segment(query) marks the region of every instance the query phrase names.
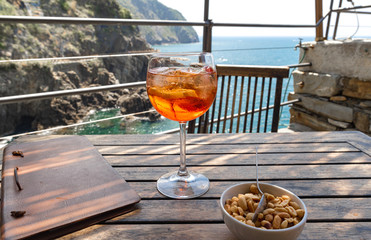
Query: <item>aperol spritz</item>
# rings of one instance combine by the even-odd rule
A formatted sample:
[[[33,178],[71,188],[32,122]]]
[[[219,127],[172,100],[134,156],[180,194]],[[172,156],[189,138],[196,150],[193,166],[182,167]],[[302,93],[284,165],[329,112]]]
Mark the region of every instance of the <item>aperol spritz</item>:
[[[214,62],[211,53],[164,53],[162,54],[155,54],[151,59],[149,63],[147,75],[147,92],[150,100],[155,109],[163,116],[180,123],[180,167],[178,171],[166,174],[157,181],[157,187],[160,192],[168,197],[185,199],[197,197],[207,192],[209,185],[209,181],[204,175],[188,171],[186,167],[185,139],[186,133],[186,122],[198,118],[206,112],[212,104],[215,98],[217,87],[217,77]]]

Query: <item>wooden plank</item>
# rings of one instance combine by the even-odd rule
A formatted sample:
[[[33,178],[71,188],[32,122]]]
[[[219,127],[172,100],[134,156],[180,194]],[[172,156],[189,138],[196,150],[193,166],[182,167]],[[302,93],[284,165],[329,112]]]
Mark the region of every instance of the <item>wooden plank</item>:
[[[195,199],[182,201],[170,199],[172,200],[143,200],[137,205],[135,210],[127,214],[108,221],[110,223],[134,223],[138,224],[149,223],[212,223],[223,222],[222,215],[219,206],[219,200],[213,199]],[[308,221],[371,221],[371,210],[369,207],[370,198],[315,198],[313,199],[302,199],[306,204],[308,212]]]
[[[245,143],[249,144],[260,143],[268,143],[273,144],[280,143],[321,142],[353,142],[357,143],[361,146],[371,146],[370,137],[358,131],[340,131],[336,132],[305,132],[305,134],[299,132],[291,133],[263,133],[231,134],[213,134],[211,138],[208,134],[187,134],[187,144],[223,144],[227,143],[234,144],[241,144]],[[179,144],[179,134],[153,135],[137,135],[87,135],[88,139],[95,145],[129,145],[166,144]]]
[[[269,153],[292,153],[315,152],[343,152],[360,151],[347,143],[307,143],[303,144],[293,143],[291,144],[261,144],[257,145],[245,144],[234,144],[212,145],[204,145],[188,144],[186,147],[187,154],[230,154],[232,153],[255,154],[255,147],[258,146],[260,154]],[[119,155],[126,154],[146,155],[159,154],[165,155],[166,154],[179,154],[179,145],[140,145],[136,146],[127,145],[123,146],[97,146],[97,148],[101,154]]]
[[[288,165],[284,166],[261,166],[259,169],[259,177],[263,180],[272,180],[291,179],[295,180],[304,179],[325,179],[362,178],[370,178],[371,166],[370,164],[365,165],[353,164],[347,165],[324,165],[292,166]],[[255,166],[249,166],[244,167],[238,166],[206,166],[204,167],[188,167],[189,170],[201,173],[208,177],[211,180],[248,180],[250,181],[255,179]],[[126,168],[115,168],[126,180],[134,181],[145,180],[156,180],[165,173],[172,171],[177,171],[176,167],[130,167]]]
[[[260,181],[283,187],[295,193],[300,197],[319,197],[327,196],[342,197],[346,196],[355,197],[364,197],[366,196],[371,197],[371,179],[358,179],[340,180],[304,180],[282,181]],[[130,182],[129,184],[143,199],[166,198],[156,190],[156,182]],[[220,198],[221,194],[229,187],[236,184],[242,183],[245,181],[226,181],[216,182],[212,181],[210,184],[210,188],[208,192],[199,198]]]
[[[239,76],[270,77],[277,78],[287,78],[289,74],[289,67],[285,66],[269,66],[247,65],[225,65],[220,64],[216,65],[218,76],[224,75]]]
[[[293,153],[281,154],[267,153],[259,155],[259,165],[276,165],[299,164],[337,164],[341,163],[346,164],[350,164],[371,163],[371,158],[362,152],[332,152],[328,153]],[[148,155],[144,156],[132,155],[104,155],[105,159],[112,165],[117,166],[151,166],[172,165],[176,166],[179,165],[179,155]],[[241,165],[254,164],[255,154],[201,154],[203,155],[195,154],[189,154],[187,157],[187,165]]]
[[[66,236],[59,240],[86,240],[84,239],[95,240],[107,239],[116,240],[130,240],[134,239],[138,240],[159,239],[167,240],[180,239],[197,239],[204,240],[215,239],[234,240],[236,239],[228,229],[224,223],[219,223],[215,224],[156,224],[134,225],[130,224],[116,225],[97,225]],[[371,222],[344,222],[328,223],[324,222],[318,223],[310,223],[306,223],[304,230],[297,240],[321,239],[334,240],[363,239],[361,240],[371,239]]]

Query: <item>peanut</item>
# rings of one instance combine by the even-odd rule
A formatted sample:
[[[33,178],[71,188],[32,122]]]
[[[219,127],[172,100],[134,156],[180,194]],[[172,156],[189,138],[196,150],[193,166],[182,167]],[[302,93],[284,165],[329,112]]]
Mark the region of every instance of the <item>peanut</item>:
[[[232,213],[231,208],[232,207],[228,204],[227,203],[224,207],[224,208],[230,215]]]
[[[263,213],[264,215],[271,214],[275,212],[275,209],[272,208],[268,208],[264,210]]]
[[[258,207],[259,203],[257,202],[253,204],[254,212]]]
[[[246,199],[244,195],[243,195],[239,197],[238,202],[239,207],[240,207],[245,211],[246,211],[248,207],[247,208],[247,204]]]
[[[250,184],[250,192],[256,194],[260,193],[259,192],[258,189],[256,185],[252,184],[251,186]]]
[[[279,229],[281,225],[282,221],[283,220],[279,217],[281,216],[276,215],[274,218],[272,223],[273,229]]]
[[[225,211],[236,219],[248,225],[254,226],[258,228],[269,229],[282,229],[290,227],[299,223],[305,214],[305,210],[300,208],[299,204],[291,200],[289,195],[275,196],[265,192],[265,196],[268,202],[266,208],[263,212],[258,214],[257,222],[253,223],[252,220],[254,213],[262,196],[258,191],[256,185],[250,185],[250,193],[238,194],[230,199],[226,200],[224,207]]]
[[[286,207],[289,203],[290,200],[287,199],[283,200],[280,204],[281,206]]]
[[[286,220],[282,221],[280,228],[281,227],[283,229],[288,227],[288,222],[289,221]]]
[[[272,227],[272,224],[269,222],[265,220],[263,220],[262,222],[261,220],[261,225],[266,228],[269,229],[273,228]]]
[[[293,217],[296,217],[297,215],[296,211],[295,210],[292,206],[289,206],[285,208],[287,209],[289,214]]]
[[[252,220],[254,213],[247,213],[246,218],[248,220]]]
[[[243,216],[244,214],[244,210],[240,207],[237,208],[239,215]]]
[[[261,198],[262,197],[260,197],[257,195],[253,195],[252,197],[252,201],[253,200],[257,202],[259,202]]]
[[[245,218],[244,217],[239,215],[240,216],[235,216],[235,220],[236,219],[239,221],[245,222]]]
[[[236,206],[232,206],[230,209],[232,213],[237,213],[238,211],[237,207]]]
[[[254,212],[254,210],[253,201],[251,200],[250,199],[247,203],[248,208],[250,212]]]
[[[291,198],[287,195],[282,195],[282,199],[287,200],[289,200],[290,202]]]
[[[266,196],[268,202],[276,198],[271,194],[267,193],[266,194],[265,192]]]
[[[302,218],[303,218],[303,217],[305,213],[306,212],[302,209],[296,209],[297,217]]]
[[[251,226],[255,227],[255,224],[251,221],[253,220],[247,220],[246,223],[247,224]]]
[[[277,212],[286,212],[287,214],[288,210],[288,209],[281,207],[277,207],[273,209]]]
[[[267,208],[274,208],[274,204],[270,202],[268,203],[267,204]]]
[[[264,219],[270,222],[272,222],[274,217],[273,216],[272,214],[267,214],[267,216],[266,214]]]
[[[282,219],[289,218],[292,216],[288,213],[284,212],[280,212],[276,214],[282,218]]]
[[[295,202],[292,201],[288,204],[291,206],[295,209],[295,210],[300,208],[300,206]]]

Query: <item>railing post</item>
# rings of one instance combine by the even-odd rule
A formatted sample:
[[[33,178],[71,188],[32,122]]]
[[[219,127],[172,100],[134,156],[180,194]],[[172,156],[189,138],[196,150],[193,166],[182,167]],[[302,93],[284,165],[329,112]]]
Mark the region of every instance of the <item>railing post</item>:
[[[324,39],[327,40],[328,38],[331,21],[331,18],[333,10],[333,4],[334,0],[331,0],[330,7],[330,11],[328,17],[327,25],[326,29],[326,33]]]
[[[203,26],[203,46],[202,51],[205,52],[211,52],[212,34],[212,20],[209,19],[209,0],[205,0],[204,7],[204,22],[208,24]],[[205,114],[198,119],[199,122],[198,127],[198,133],[208,133],[207,129],[209,122],[209,112],[208,110]],[[195,131],[196,120],[193,120],[188,122],[188,133],[194,133]]]
[[[208,24],[207,25],[203,27],[203,51],[206,52],[211,52],[212,33],[212,22],[209,18],[209,0],[205,0],[204,9],[204,22]]]
[[[340,13],[342,12],[337,12],[335,24],[333,36],[333,40],[337,39],[336,38],[338,25],[340,17]],[[342,0],[340,0],[339,3],[338,8],[341,8],[342,6]]]
[[[316,0],[315,2],[316,20],[316,24],[321,20],[323,16],[322,9],[322,4],[323,6],[322,0]],[[323,22],[321,22],[316,28],[316,36],[315,41],[323,41]]]

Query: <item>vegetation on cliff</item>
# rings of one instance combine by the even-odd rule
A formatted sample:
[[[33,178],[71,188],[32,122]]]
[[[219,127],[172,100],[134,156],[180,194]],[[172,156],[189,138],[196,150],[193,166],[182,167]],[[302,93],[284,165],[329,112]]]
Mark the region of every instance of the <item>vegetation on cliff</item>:
[[[0,59],[20,59],[71,56],[124,53],[131,51],[143,51],[152,49],[140,35],[138,28],[133,26],[75,25],[51,24],[0,24]],[[0,63],[0,96],[5,96],[88,87],[145,80],[145,72],[148,60],[147,56],[138,56],[134,57],[121,57],[74,61],[52,61],[12,63]],[[87,115],[90,109],[97,109],[117,106],[117,101],[123,92],[106,92],[37,101],[0,105],[0,119],[4,120],[0,127],[0,135],[26,131],[38,130],[58,125],[64,125],[79,121]],[[29,2],[14,0],[0,0],[0,15],[32,15],[113,18],[131,18],[130,12],[118,4],[117,0],[45,0],[35,1],[33,6],[28,6]]]
[[[0,29],[0,58],[5,59],[13,59],[43,57],[54,57],[98,54],[115,53],[120,53],[135,50],[145,50],[150,48],[144,40],[140,37],[138,28],[134,26],[75,25],[47,24],[1,24]],[[126,9],[119,5],[116,0],[98,1],[100,0],[83,0],[79,1],[71,0],[40,0],[40,5],[33,8],[32,14],[48,16],[94,17],[101,18],[107,17],[118,18],[131,18],[131,13]],[[10,1],[0,0],[0,14],[5,15],[29,15],[30,11],[23,1]]]
[[[197,42],[199,41],[198,36],[196,32],[193,27],[187,26],[139,26],[140,32],[144,36],[148,43],[152,44],[173,43],[186,43]],[[118,0],[120,5],[130,10],[133,14],[133,18],[142,19],[150,19],[173,20],[186,20],[181,13],[176,10],[167,7],[161,3],[156,0]]]

